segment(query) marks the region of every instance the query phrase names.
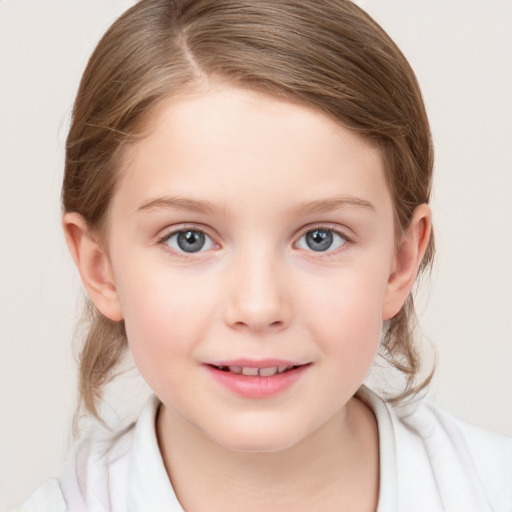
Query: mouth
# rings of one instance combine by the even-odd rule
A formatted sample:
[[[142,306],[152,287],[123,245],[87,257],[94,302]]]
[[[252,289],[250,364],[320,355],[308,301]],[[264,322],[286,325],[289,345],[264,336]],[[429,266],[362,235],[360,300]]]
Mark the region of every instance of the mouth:
[[[261,361],[240,360],[205,364],[205,367],[216,382],[231,392],[247,399],[263,399],[279,395],[289,388],[293,387],[299,381],[303,379],[312,363],[298,364],[293,362],[277,360]]]
[[[282,374],[298,368],[305,365],[282,365],[278,366],[256,367],[246,366],[224,365],[216,365],[210,364],[209,366],[219,371],[230,373],[237,375],[260,377],[271,377],[275,375]]]

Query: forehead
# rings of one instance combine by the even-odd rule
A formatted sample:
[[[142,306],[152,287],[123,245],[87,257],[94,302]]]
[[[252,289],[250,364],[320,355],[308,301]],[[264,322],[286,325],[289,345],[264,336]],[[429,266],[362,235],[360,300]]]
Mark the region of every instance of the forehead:
[[[225,85],[212,85],[189,94],[174,97],[161,104],[149,121],[145,137],[133,144],[126,152],[114,201],[123,200],[132,209],[167,194],[194,199],[209,199],[228,208],[259,200],[262,204],[270,198],[283,207],[302,202],[318,200],[328,196],[349,195],[379,204],[389,203],[390,199],[385,180],[381,152],[367,141],[318,111],[303,105],[278,99],[262,93]]]

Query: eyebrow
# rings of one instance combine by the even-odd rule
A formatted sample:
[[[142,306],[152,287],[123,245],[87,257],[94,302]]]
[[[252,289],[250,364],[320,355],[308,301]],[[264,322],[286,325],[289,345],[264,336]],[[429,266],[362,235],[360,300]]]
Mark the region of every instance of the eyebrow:
[[[296,209],[297,213],[303,214],[322,213],[326,213],[340,208],[355,207],[370,210],[374,212],[376,211],[372,203],[366,200],[352,196],[344,196],[340,197],[336,197],[325,199],[310,201],[301,203]]]
[[[208,214],[213,214],[218,213],[220,209],[214,204],[208,201],[185,198],[174,196],[169,196],[155,199],[143,204],[137,208],[137,211],[144,211],[156,208],[172,209],[197,213]]]
[[[155,208],[171,209],[204,214],[216,214],[226,209],[220,208],[210,201],[193,199],[174,196],[168,196],[151,200],[137,208],[137,211],[146,211]],[[297,214],[303,214],[326,213],[340,208],[355,207],[375,211],[373,204],[366,200],[351,196],[344,196],[310,201],[305,201],[299,204],[294,210]]]

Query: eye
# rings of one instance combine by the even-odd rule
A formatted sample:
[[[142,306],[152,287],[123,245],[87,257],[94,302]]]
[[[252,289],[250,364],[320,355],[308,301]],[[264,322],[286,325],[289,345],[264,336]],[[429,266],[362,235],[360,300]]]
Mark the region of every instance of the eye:
[[[342,235],[330,229],[319,228],[311,230],[305,233],[298,241],[297,246],[302,249],[311,250],[317,252],[325,252],[334,250],[344,245],[348,241]]]
[[[162,242],[177,252],[194,253],[210,249],[214,246],[214,244],[211,238],[203,232],[198,230],[189,229],[174,232],[162,239]]]

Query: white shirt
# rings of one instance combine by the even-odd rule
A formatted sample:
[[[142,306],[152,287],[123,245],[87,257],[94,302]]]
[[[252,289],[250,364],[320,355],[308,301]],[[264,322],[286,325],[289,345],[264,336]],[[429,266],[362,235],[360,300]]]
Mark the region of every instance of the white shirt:
[[[403,408],[394,408],[363,386],[357,395],[373,410],[378,423],[380,460],[380,492],[377,512],[512,512],[512,438],[489,432],[462,422],[425,401]],[[136,424],[106,440],[86,439],[80,443],[68,465],[59,477],[50,479],[31,496],[17,511],[28,512],[183,512],[166,472],[159,449],[155,429],[155,417],[160,402],[153,396],[143,410]]]

